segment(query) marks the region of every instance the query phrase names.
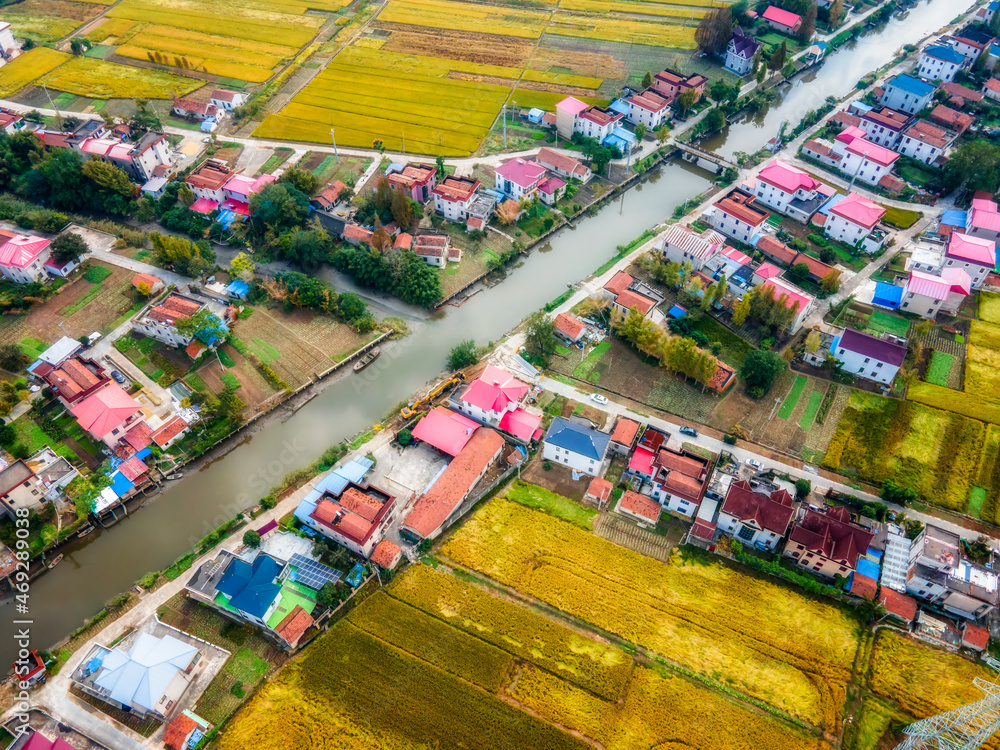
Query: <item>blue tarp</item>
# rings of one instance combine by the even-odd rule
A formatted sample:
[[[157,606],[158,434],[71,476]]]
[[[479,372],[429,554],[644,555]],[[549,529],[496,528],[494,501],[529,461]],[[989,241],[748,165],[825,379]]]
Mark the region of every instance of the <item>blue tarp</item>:
[[[879,578],[879,568],[878,564],[864,558],[859,558],[856,567],[856,572],[857,572],[870,578],[877,581]]]
[[[609,109],[613,111],[617,112],[627,117],[629,113],[629,109],[628,105],[620,100],[616,100],[609,105]]]
[[[110,477],[111,481],[110,488],[120,497],[124,495],[134,488],[134,483],[129,480],[123,475],[117,471]]]
[[[232,296],[244,299],[249,291],[249,284],[241,279],[235,279],[226,288],[227,293]]]
[[[965,228],[967,223],[967,212],[951,209],[947,209],[942,212],[941,224],[954,227]]]
[[[876,287],[872,303],[874,305],[891,309],[898,309],[903,295],[903,288],[895,285],[884,282],[876,282]]]
[[[310,516],[323,494],[328,491],[337,497],[347,486],[351,482],[360,483],[374,464],[370,459],[363,457],[358,457],[333,470],[317,484],[316,488],[307,495],[293,513],[302,523],[307,525],[312,523]]]
[[[670,317],[677,318],[684,318],[687,314],[687,310],[683,307],[678,304],[675,304],[668,313]]]
[[[200,130],[207,132],[211,132],[215,129],[216,123],[215,118],[208,118],[202,122],[200,126]]]
[[[364,579],[365,567],[359,563],[354,566],[345,579],[349,585],[356,588]]]

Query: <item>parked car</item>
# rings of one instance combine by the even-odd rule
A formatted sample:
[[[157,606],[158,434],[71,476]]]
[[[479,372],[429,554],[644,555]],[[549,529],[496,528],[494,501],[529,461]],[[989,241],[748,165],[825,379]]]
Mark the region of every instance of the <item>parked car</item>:
[[[603,405],[607,405],[610,401],[605,396],[595,393],[590,395],[591,400],[595,401],[595,402]]]
[[[679,428],[679,432],[683,435],[695,438],[699,435],[698,431],[693,428],[685,426]]]
[[[759,472],[763,469],[763,464],[755,459],[746,459],[744,463],[751,467],[756,471]]]
[[[126,383],[126,379],[118,370],[111,370],[111,376],[117,383],[122,384]]]

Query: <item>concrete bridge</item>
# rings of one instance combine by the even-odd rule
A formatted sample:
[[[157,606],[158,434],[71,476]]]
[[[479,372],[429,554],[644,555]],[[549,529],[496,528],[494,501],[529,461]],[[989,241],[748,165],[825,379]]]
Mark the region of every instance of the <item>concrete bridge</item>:
[[[739,169],[737,164],[713,152],[705,151],[689,144],[677,142],[673,144],[678,150],[682,159],[691,163],[695,163],[702,168],[713,172],[717,174],[722,172],[725,168]]]

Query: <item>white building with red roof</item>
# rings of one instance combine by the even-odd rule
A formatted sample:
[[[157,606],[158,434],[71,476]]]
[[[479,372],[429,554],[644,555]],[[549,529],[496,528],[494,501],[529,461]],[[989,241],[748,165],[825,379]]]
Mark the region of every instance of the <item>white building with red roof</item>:
[[[962,630],[962,638],[961,643],[962,647],[971,649],[978,652],[982,652],[987,648],[990,637],[989,631],[985,628],[968,622],[964,622]]]
[[[496,190],[513,199],[519,201],[529,198],[536,193],[540,184],[545,178],[547,172],[544,166],[534,161],[530,161],[517,157],[502,164],[495,169]]]
[[[884,106],[866,112],[862,115],[858,128],[864,132],[864,136],[868,141],[887,148],[895,148],[903,132],[913,119],[911,115]]]
[[[431,192],[433,196],[435,211],[451,221],[464,223],[468,220],[471,208],[478,195],[480,182],[473,178],[454,175],[447,175],[435,184]]]
[[[865,555],[875,535],[867,529],[852,524],[849,510],[843,506],[830,506],[822,512],[806,508],[804,515],[794,526],[781,555],[792,560],[801,567],[815,574],[830,578],[837,576],[847,578],[854,572],[859,558]]]
[[[965,234],[975,237],[988,239],[996,243],[1000,242],[1000,215],[997,204],[990,199],[974,198],[967,215]]]
[[[885,238],[885,233],[876,233],[875,228],[886,212],[885,208],[858,194],[851,192],[847,196],[831,207],[824,228],[824,234],[828,237],[845,243],[853,247],[862,247],[869,252],[874,252],[880,247]]]
[[[252,196],[260,192],[264,187],[277,179],[274,175],[264,174],[259,177],[254,178],[241,174],[233,174],[223,186],[224,201],[221,208],[232,210],[245,216],[249,216],[249,203]]]
[[[668,227],[663,233],[660,248],[663,259],[669,262],[676,262],[682,265],[690,263],[692,270],[697,271],[702,270],[707,262],[721,251],[724,245],[724,236],[713,230],[707,230],[700,233],[686,226],[675,224]]]
[[[586,137],[594,138],[603,143],[623,118],[622,114],[614,110],[594,105],[582,111],[576,118],[575,131]]]
[[[383,539],[376,546],[369,559],[380,566],[384,569],[389,570],[393,569],[399,562],[402,556],[402,551],[400,547],[387,539]]]
[[[386,170],[386,177],[392,189],[401,189],[413,200],[423,204],[431,198],[431,191],[436,183],[436,167],[429,165],[409,162],[405,164],[392,164]]]
[[[949,148],[956,138],[957,134],[934,125],[925,120],[918,120],[906,129],[897,147],[898,152],[929,165],[938,163],[945,158]]]
[[[949,237],[945,250],[943,264],[943,268],[960,268],[968,274],[971,280],[972,288],[979,289],[985,281],[987,276],[994,271],[997,264],[996,246],[993,241],[984,237],[978,237],[953,231]]]
[[[357,554],[368,558],[381,540],[391,520],[391,512],[395,505],[395,497],[371,485],[363,487],[352,482],[338,494],[328,491],[321,496],[311,514],[312,528]]]
[[[570,96],[562,100],[556,104],[556,128],[559,135],[566,139],[570,139],[577,130],[577,124],[580,114],[586,110],[589,105],[574,97]]]
[[[650,131],[656,130],[669,118],[671,98],[650,87],[632,96],[627,100],[629,113],[627,117],[627,121],[635,125],[642,124]]]
[[[600,509],[604,508],[610,498],[614,488],[611,482],[599,477],[595,477],[591,481],[585,494],[584,499],[595,503]]]
[[[794,515],[793,498],[784,490],[777,490],[769,495],[754,491],[746,481],[737,481],[730,485],[720,510],[717,525],[718,530],[745,544],[771,551],[775,550],[787,531]]]
[[[924,318],[933,319],[940,312],[956,313],[971,291],[971,278],[966,271],[956,268],[945,268],[937,275],[912,270],[905,286],[900,310],[917,314]]]
[[[176,415],[151,434],[151,440],[163,450],[167,449],[183,436],[187,432],[188,424],[182,417]]]
[[[711,468],[711,461],[684,450],[677,450],[647,439],[651,434],[658,438],[662,433],[648,432],[630,458],[626,472],[648,482],[650,497],[667,510],[692,519],[705,493]]]
[[[616,510],[621,514],[634,519],[642,523],[647,523],[655,526],[658,522],[660,514],[662,510],[660,504],[651,498],[631,490],[626,490],[619,501]]]
[[[50,259],[49,240],[41,237],[11,234],[6,232],[0,232],[0,273],[7,279],[16,283],[29,283],[43,280],[46,275],[45,263]]]
[[[580,341],[587,329],[586,324],[578,318],[570,313],[559,313],[554,320],[555,331],[556,335],[567,343],[571,344],[575,344]]]
[[[199,121],[203,121],[210,118],[217,118],[220,113],[219,108],[210,102],[196,100],[188,98],[179,98],[174,100],[172,107],[172,113],[182,117],[188,118]]]
[[[787,34],[797,34],[802,24],[803,20],[801,16],[786,10],[770,5],[762,15],[762,19],[770,26],[777,31]]]
[[[527,443],[538,436],[541,414],[527,409],[522,404],[531,391],[531,387],[505,370],[488,364],[483,372],[473,381],[452,395],[450,405],[477,422],[498,428]]]
[[[188,319],[207,305],[206,302],[173,291],[162,301],[152,303],[138,315],[134,324],[134,330],[174,347],[186,346],[191,343],[193,336],[180,333],[176,327],[178,321]]]
[[[139,404],[119,386],[113,383],[109,383],[73,406],[70,410],[82,428],[94,438],[113,448],[132,426],[143,420],[143,413]]]
[[[223,89],[214,89],[210,94],[210,103],[219,109],[228,112],[243,105],[247,101],[248,97],[246,93]]]
[[[840,169],[846,174],[873,185],[877,184],[885,176],[891,174],[894,163],[899,159],[900,154],[862,138],[855,138],[845,146]]]
[[[778,211],[798,218],[804,215],[803,222],[808,221],[809,216],[819,208],[818,204],[812,209],[812,203],[816,201],[821,184],[804,171],[779,160],[774,160],[764,167],[757,176],[755,194],[757,200]]]
[[[615,453],[627,455],[631,452],[635,444],[640,427],[638,423],[631,419],[624,417],[620,417],[617,422],[611,436],[611,440],[609,444],[609,450]]]
[[[753,247],[763,234],[763,229],[770,215],[768,211],[756,205],[754,196],[747,191],[737,187],[706,210],[701,217],[702,221],[723,234]]]
[[[593,176],[591,169],[572,157],[549,148],[541,148],[535,158],[537,162],[550,171],[566,179],[578,180],[582,183],[587,183]]]
[[[613,309],[626,316],[632,309],[636,309],[645,317],[649,317],[656,307],[665,298],[660,293],[625,272],[619,271],[602,288],[603,297],[612,302]]]
[[[792,284],[783,277],[775,277],[765,281],[762,287],[773,289],[775,299],[783,302],[786,307],[794,310],[794,314],[791,322],[788,327],[789,333],[793,334],[800,330],[807,316],[812,312],[816,298]]]

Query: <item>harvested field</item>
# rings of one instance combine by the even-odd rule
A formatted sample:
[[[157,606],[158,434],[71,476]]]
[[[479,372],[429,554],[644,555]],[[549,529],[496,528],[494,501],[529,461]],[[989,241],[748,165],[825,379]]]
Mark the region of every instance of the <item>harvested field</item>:
[[[105,10],[102,4],[95,4],[87,2],[75,2],[68,0],[23,0],[9,7],[17,13],[37,17],[48,16],[74,20],[80,23],[91,20]]]
[[[22,54],[9,63],[0,68],[0,96],[9,96],[24,87],[32,83],[64,63],[72,59],[72,55],[47,48],[38,47]]]
[[[623,62],[612,55],[595,52],[576,51],[540,46],[531,57],[529,67],[540,70],[548,70],[552,68],[564,69],[579,75],[599,77],[614,80],[624,79],[627,71]]]
[[[546,29],[547,34],[617,42],[640,44],[655,47],[668,47],[682,49],[695,49],[694,28],[665,22],[653,22],[612,17],[607,15],[601,16],[592,16],[560,13],[555,16]]]
[[[679,22],[683,20],[697,22],[707,13],[707,8],[695,8],[673,5],[657,4],[642,2],[637,3],[630,0],[559,0],[559,8],[570,11],[580,11],[602,13],[618,13],[632,15],[645,15],[663,17],[669,17],[672,22]]]
[[[278,392],[260,373],[255,366],[229,345],[225,345],[222,350],[229,355],[235,364],[224,371],[216,358],[209,359],[197,371],[197,375],[211,392],[217,394],[221,392],[224,386],[222,378],[224,372],[236,378],[240,384],[237,394],[251,410],[264,403]]]
[[[186,94],[206,84],[202,80],[180,76],[157,70],[135,68],[125,65],[87,57],[75,57],[45,76],[42,80],[49,88],[79,95],[103,99],[122,98],[169,99]]]
[[[104,42],[112,38],[117,39],[131,30],[137,23],[127,19],[117,19],[105,18],[93,29],[88,34],[88,38],[92,41],[98,43]]]
[[[379,28],[391,29],[392,33],[382,47],[382,51],[437,58],[449,58],[490,65],[522,67],[532,54],[533,45],[517,38],[444,29],[429,31],[414,27],[380,23],[375,24]]]

